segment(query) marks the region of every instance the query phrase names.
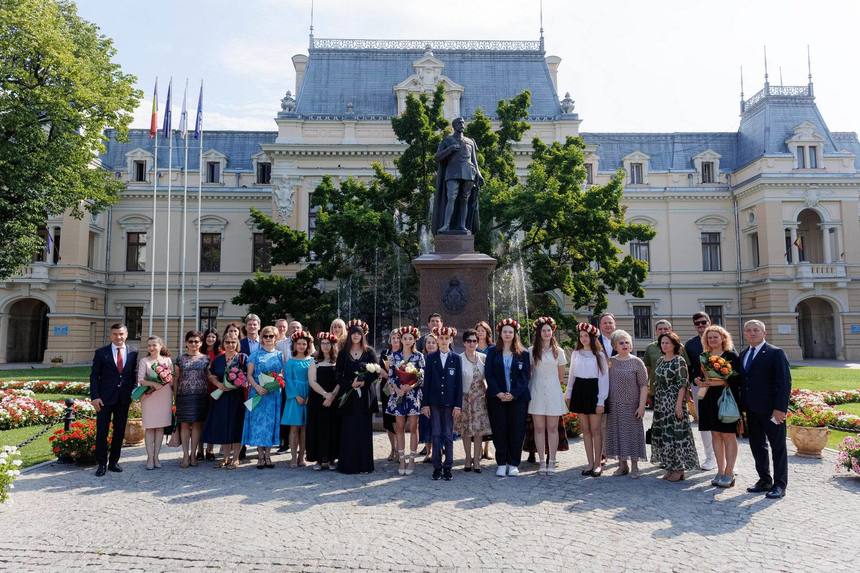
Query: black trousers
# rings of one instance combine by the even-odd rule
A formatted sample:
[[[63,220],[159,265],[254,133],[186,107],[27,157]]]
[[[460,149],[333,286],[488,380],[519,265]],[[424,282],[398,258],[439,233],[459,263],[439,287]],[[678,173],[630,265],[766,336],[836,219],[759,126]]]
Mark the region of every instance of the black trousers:
[[[510,402],[502,402],[497,398],[488,396],[487,401],[489,417],[492,431],[496,462],[499,465],[519,466],[522,455],[522,449],[525,435],[528,400],[514,400]]]
[[[755,460],[755,464],[759,479],[786,488],[788,479],[788,465],[786,441],[786,424],[774,424],[770,419],[770,415],[764,415],[748,411],[747,417],[748,425],[747,429],[750,447]],[[774,472],[771,478],[768,443],[773,460]]]
[[[108,461],[113,465],[119,461],[128,415],[130,403],[120,400],[114,404],[102,406],[96,417],[97,422],[96,443],[96,460],[99,465],[107,465]],[[108,435],[112,421],[113,433],[110,448],[110,454],[108,458]]]

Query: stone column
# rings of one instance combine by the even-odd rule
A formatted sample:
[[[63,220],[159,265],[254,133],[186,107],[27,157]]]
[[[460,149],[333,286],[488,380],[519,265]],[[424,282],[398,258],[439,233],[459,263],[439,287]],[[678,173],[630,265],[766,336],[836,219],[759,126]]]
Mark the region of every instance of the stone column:
[[[829,225],[822,224],[821,227],[822,233],[823,247],[823,251],[824,263],[828,263],[828,264],[832,262],[831,249],[829,229],[830,229]]]
[[[793,264],[797,265],[800,261],[799,250],[796,243],[798,237],[797,232],[797,225],[794,225],[789,228],[790,230],[790,239],[791,243],[790,247],[792,255],[791,259]]]

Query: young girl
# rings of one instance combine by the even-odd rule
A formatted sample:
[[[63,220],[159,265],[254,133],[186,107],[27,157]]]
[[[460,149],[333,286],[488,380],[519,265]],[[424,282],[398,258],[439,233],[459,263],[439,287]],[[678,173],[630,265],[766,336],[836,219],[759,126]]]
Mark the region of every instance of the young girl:
[[[291,359],[285,364],[285,389],[286,403],[283,410],[281,425],[290,426],[289,435],[291,457],[290,467],[304,467],[305,439],[305,427],[307,420],[307,401],[311,381],[316,382],[316,367],[312,356],[313,350],[313,338],[311,334],[303,330],[298,330],[291,335]]]
[[[417,328],[411,325],[399,328],[401,350],[393,352],[391,356],[388,375],[388,383],[390,390],[386,412],[396,417],[396,444],[399,464],[398,475],[410,475],[414,472],[415,458],[418,452],[418,417],[421,413],[423,391],[417,382],[409,385],[403,384],[407,376],[403,370],[410,363],[420,372],[425,368],[424,356],[414,348],[419,333]],[[408,426],[410,434],[410,454],[407,461],[405,454],[405,434]]]
[[[340,389],[335,378],[335,367],[337,356],[337,336],[328,332],[322,332],[317,335],[319,349],[315,357],[316,363],[315,369],[316,375],[315,380],[309,379],[309,385],[312,391],[308,401],[308,419],[306,429],[307,453],[306,460],[314,462],[313,470],[333,469],[333,463],[337,456],[338,442],[338,424],[336,399]]]
[[[597,338],[599,329],[589,323],[578,323],[577,328],[579,337],[571,359],[571,365],[565,399],[570,411],[578,414],[589,467],[581,475],[599,477],[602,473],[601,459],[603,451],[603,416],[609,391],[608,368],[605,354]]]
[[[389,391],[390,387],[387,383],[389,370],[391,366],[393,353],[398,352],[402,349],[400,333],[400,329],[397,328],[390,331],[388,347],[384,349],[380,355],[380,365],[383,369],[381,377],[385,380],[382,391],[380,391],[380,402],[382,407],[383,425],[389,440],[390,447],[390,451],[387,461],[393,461],[397,460],[397,450],[396,417],[386,411],[389,397],[390,395]]]
[[[145,432],[145,441],[147,454],[146,469],[162,468],[158,456],[165,427],[170,426],[172,416],[171,412],[173,392],[173,364],[168,350],[159,337],[152,336],[147,341],[148,355],[138,361],[138,385],[150,387],[152,391],[144,395],[141,400],[142,421]],[[157,375],[152,368],[156,364],[167,369],[170,375],[171,382],[164,383],[160,380],[155,380]]]
[[[531,360],[530,401],[528,412],[532,417],[534,425],[534,441],[539,461],[538,474],[551,474],[555,472],[555,459],[559,443],[558,420],[567,411],[561,387],[567,360],[554,335],[558,325],[552,317],[540,317],[533,324],[536,336],[535,344],[528,350]],[[546,450],[548,462],[543,461]]]

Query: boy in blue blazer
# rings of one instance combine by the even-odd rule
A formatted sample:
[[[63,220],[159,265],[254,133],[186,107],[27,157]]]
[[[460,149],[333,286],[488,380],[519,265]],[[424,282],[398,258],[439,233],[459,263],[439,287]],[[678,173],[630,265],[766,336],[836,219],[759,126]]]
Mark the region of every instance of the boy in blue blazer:
[[[450,345],[457,332],[455,327],[433,327],[433,334],[437,337],[439,350],[427,356],[425,366],[425,374],[423,390],[422,414],[431,420],[433,480],[443,479],[447,481],[452,480],[453,448],[453,419],[459,417],[462,405],[462,369],[460,356],[451,350]],[[441,456],[443,448],[445,455],[444,463]]]

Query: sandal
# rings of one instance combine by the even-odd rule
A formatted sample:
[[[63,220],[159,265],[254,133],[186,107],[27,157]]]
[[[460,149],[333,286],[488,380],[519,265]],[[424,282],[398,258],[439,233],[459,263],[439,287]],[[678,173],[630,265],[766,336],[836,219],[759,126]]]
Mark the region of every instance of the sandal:
[[[226,458],[214,466],[217,469],[223,469],[230,465],[231,461],[227,458]]]
[[[312,466],[312,469],[315,471],[319,471],[322,469],[322,465],[318,462]]]
[[[409,456],[407,468],[403,471],[405,471],[404,475],[413,475],[415,468],[415,459],[418,452],[412,451]]]
[[[398,450],[398,468],[397,473],[402,476],[406,474],[406,469],[407,459],[403,450]]]
[[[549,460],[548,461],[546,471],[546,475],[552,475],[556,473],[557,466],[556,461],[557,460],[551,459]]]
[[[639,479],[640,475],[640,472],[638,468],[633,468],[630,472],[630,478],[635,479]]]
[[[275,467],[271,459],[269,454],[266,454],[265,459],[265,464],[264,468],[271,469]]]
[[[546,475],[547,473],[547,465],[545,461],[540,461],[538,470],[537,471],[538,475]]]
[[[628,467],[626,466],[621,466],[613,472],[612,476],[614,477],[627,475],[630,471]]]
[[[482,473],[482,468],[480,464],[480,461],[475,461],[473,465],[473,469],[474,473],[478,474]]]

